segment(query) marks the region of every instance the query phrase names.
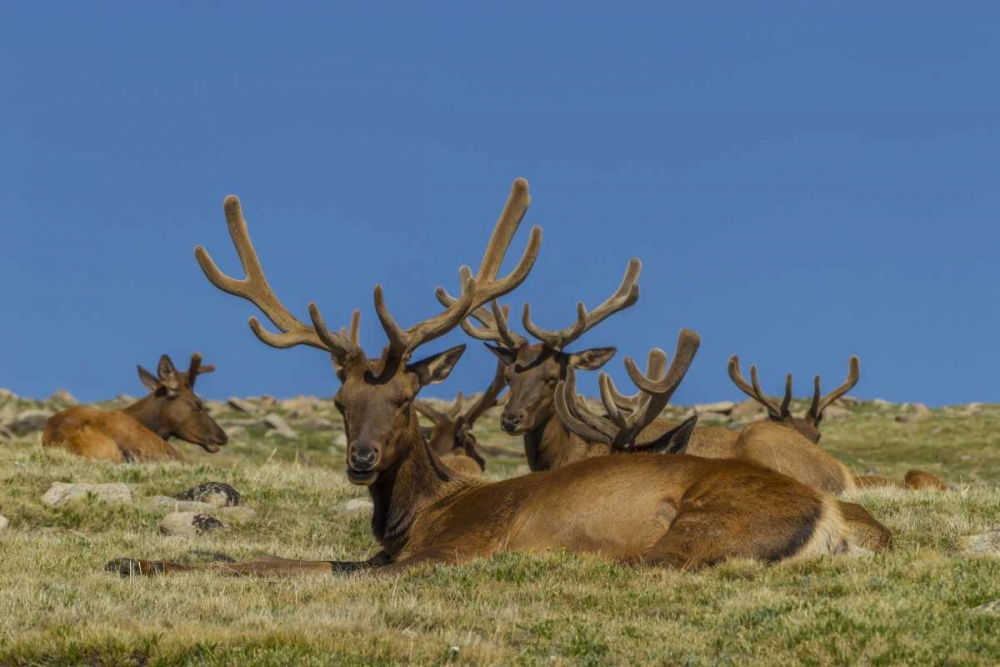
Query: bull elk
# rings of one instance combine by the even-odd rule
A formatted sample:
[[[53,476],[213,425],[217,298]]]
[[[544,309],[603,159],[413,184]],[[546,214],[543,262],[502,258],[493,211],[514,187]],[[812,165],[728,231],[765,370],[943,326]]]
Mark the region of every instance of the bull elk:
[[[463,266],[461,294],[442,313],[403,331],[387,310],[380,286],[375,289],[376,310],[389,342],[379,359],[371,360],[346,336],[328,330],[315,304],[310,304],[311,328],[291,315],[267,286],[236,197],[226,199],[227,222],[248,278],[239,281],[223,275],[201,247],[195,251],[208,279],[222,290],[251,300],[282,331],[277,334],[265,331],[254,317],[249,326],[263,342],[282,349],[304,343],[331,353],[341,384],[335,398],[348,434],[347,475],[350,482],[367,487],[373,500],[372,530],[382,549],[375,557],[361,562],[303,561],[267,557],[243,563],[189,565],[159,561],[116,559],[107,568],[122,574],[171,574],[202,568],[236,574],[379,571],[388,574],[422,563],[453,563],[506,551],[557,548],[601,555],[618,560],[696,568],[738,555],[773,561],[843,552],[858,536],[853,520],[836,500],[774,472],[737,462],[652,454],[593,458],[548,472],[494,482],[455,473],[443,464],[420,433],[414,399],[421,387],[445,379],[464,350],[461,346],[413,363],[410,356],[420,346],[456,328],[470,312],[514,289],[526,278],[537,256],[541,233],[534,229],[523,257],[508,277],[497,279],[500,263],[529,204],[527,181],[516,180],[476,276]],[[643,379],[660,397],[670,395],[683,378],[700,343],[695,333],[684,331],[679,338],[675,357],[667,372]]]
[[[212,454],[228,442],[225,432],[208,414],[201,400],[193,391],[198,376],[215,371],[215,366],[203,366],[201,354],[194,353],[187,372],[178,372],[168,355],[161,356],[155,376],[141,366],[137,367],[140,379],[150,392],[148,396],[118,411],[106,411],[87,406],[76,406],[57,413],[48,420],[42,436],[42,446],[62,448],[88,459],[116,462],[171,460],[183,460],[183,456],[168,440],[174,437],[196,444]]]
[[[850,356],[848,375],[843,383],[827,395],[822,396],[820,375],[815,375],[813,396],[809,409],[803,417],[796,417],[789,411],[792,398],[792,374],[786,374],[784,395],[780,405],[761,390],[755,364],[750,367],[751,382],[747,382],[740,369],[738,355],[730,358],[728,367],[730,378],[738,388],[764,407],[767,411],[770,422],[788,427],[812,443],[818,444],[821,438],[819,427],[826,409],[849,392],[860,380],[860,362],[857,356]],[[852,476],[852,481],[845,489],[853,487],[902,487],[917,490],[947,490],[946,484],[935,476],[920,470],[912,470],[907,473],[903,484],[878,476]],[[837,478],[849,473],[844,466],[844,471],[838,472]],[[754,437],[754,430],[750,430],[750,437]]]
[[[448,411],[440,410],[421,400],[415,402],[415,407],[418,412],[432,421],[434,425],[424,433],[432,449],[450,468],[471,474],[479,474],[485,471],[485,461],[478,451],[478,442],[472,430],[476,422],[485,412],[498,404],[498,397],[506,385],[503,372],[503,367],[498,361],[496,371],[491,382],[479,398],[470,406],[466,406],[461,391],[457,396],[454,404]]]

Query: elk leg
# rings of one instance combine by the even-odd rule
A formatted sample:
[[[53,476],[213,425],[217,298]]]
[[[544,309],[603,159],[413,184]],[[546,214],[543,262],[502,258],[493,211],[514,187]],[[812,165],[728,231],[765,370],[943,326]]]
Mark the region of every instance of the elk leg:
[[[855,546],[872,551],[886,551],[892,549],[892,536],[890,531],[873,517],[865,508],[858,504],[841,501],[837,501],[842,516],[845,521],[850,543]]]
[[[472,558],[477,555],[487,555],[475,550],[463,549],[452,547],[446,547],[419,552],[390,565],[371,570],[372,575],[389,575],[400,574],[413,567],[426,564],[438,564],[453,565]]]
[[[312,561],[288,559],[272,556],[265,556],[242,562],[234,563],[222,562],[191,564],[123,558],[112,560],[105,567],[106,571],[116,572],[124,577],[158,575],[170,575],[196,571],[213,571],[225,575],[248,576],[289,575],[308,573],[352,573],[380,567],[388,562],[388,557],[383,551],[367,561]]]

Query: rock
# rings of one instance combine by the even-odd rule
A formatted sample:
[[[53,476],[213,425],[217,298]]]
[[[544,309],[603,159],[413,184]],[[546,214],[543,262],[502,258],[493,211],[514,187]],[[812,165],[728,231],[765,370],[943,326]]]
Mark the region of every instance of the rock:
[[[976,607],[972,611],[983,613],[989,613],[996,614],[1000,613],[1000,600],[996,600]]]
[[[853,413],[847,409],[836,405],[832,405],[823,410],[823,421],[838,421],[850,418]]]
[[[51,395],[48,400],[49,403],[53,403],[64,406],[73,406],[78,404],[78,401],[66,389],[59,389]]]
[[[309,416],[318,410],[321,405],[321,400],[314,396],[300,396],[282,401],[279,404],[282,409],[287,411],[294,417],[299,418]]]
[[[53,507],[60,507],[69,503],[87,499],[92,497],[107,503],[129,503],[133,502],[132,491],[128,485],[121,483],[93,484],[74,484],[55,482],[46,492],[41,499],[44,504]]]
[[[258,401],[261,411],[267,411],[271,409],[276,406],[278,402],[276,398],[272,396],[268,395],[264,395],[259,397]]]
[[[204,400],[203,404],[206,410],[210,414],[219,414],[225,412],[227,408],[227,403],[222,401],[214,400]]]
[[[352,513],[354,512],[373,509],[373,504],[369,499],[361,498],[352,498],[337,506],[335,509],[338,513]]]
[[[766,413],[766,409],[759,403],[752,399],[747,399],[733,406],[730,412],[730,416],[735,417],[739,417],[752,418]]]
[[[877,398],[870,401],[870,404],[874,407],[880,410],[888,408],[893,406],[894,404],[886,400]]]
[[[0,426],[0,443],[8,442],[14,439],[14,434],[8,429],[6,427]]]
[[[19,397],[8,389],[4,388],[0,388],[0,400],[15,399]]]
[[[960,460],[965,461],[969,461],[973,459],[972,455],[965,454],[964,455],[960,455]]]
[[[13,422],[9,425],[9,429],[16,435],[21,436],[31,433],[38,432],[43,430],[49,418],[53,416],[54,412],[47,410],[28,410],[19,413]]]
[[[227,507],[239,505],[241,496],[237,490],[228,484],[216,482],[207,482],[177,494],[173,498],[183,501],[196,501],[209,504],[213,507]]]
[[[265,425],[272,429],[274,433],[283,437],[291,439],[298,439],[298,435],[279,414],[267,414],[263,421]]]
[[[10,522],[7,518],[1,515],[0,516],[0,531],[6,530],[9,526]]]
[[[217,509],[216,506],[204,502],[184,500],[180,500],[167,496],[154,496],[148,500],[148,503],[154,507],[161,508],[175,512],[205,512]]]
[[[4,404],[0,409],[0,426],[9,427],[9,425],[13,423],[16,418],[18,413],[15,405],[11,404]]]
[[[305,422],[301,422],[297,424],[300,429],[310,431],[326,431],[331,430],[335,427],[334,423],[329,421],[320,419],[321,420],[312,420]]]
[[[732,401],[722,401],[708,404],[700,404],[693,406],[695,413],[700,415],[702,414],[709,413],[725,415],[729,415],[737,405]]]
[[[235,410],[249,414],[253,414],[257,412],[257,408],[246,400],[235,397],[228,398],[227,404]]]
[[[167,515],[159,524],[159,530],[163,535],[178,536],[193,536],[215,531],[226,528],[223,523],[210,515],[192,512],[174,512]]]
[[[244,523],[253,519],[256,515],[256,511],[250,508],[242,506],[230,506],[217,509],[212,513],[213,516],[237,523]]]
[[[962,410],[961,414],[964,416],[976,416],[980,415],[983,411],[984,405],[981,403],[975,402],[977,403],[970,403]]]
[[[914,404],[905,404],[901,407],[904,411],[899,414],[895,417],[896,421],[902,423],[908,423],[925,419],[931,416],[931,411],[926,405],[919,403]]]
[[[246,435],[246,428],[242,426],[237,425],[233,426],[224,428],[225,431],[229,440],[232,441],[238,440]]]
[[[1000,555],[1000,529],[995,529],[990,532],[976,535],[964,536],[958,538],[958,544],[964,553],[973,554],[989,554]]]

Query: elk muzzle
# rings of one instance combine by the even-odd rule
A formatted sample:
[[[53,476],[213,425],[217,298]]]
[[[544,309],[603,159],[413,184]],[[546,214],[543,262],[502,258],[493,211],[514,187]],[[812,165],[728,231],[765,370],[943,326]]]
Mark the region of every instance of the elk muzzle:
[[[524,429],[525,415],[524,411],[513,411],[509,412],[505,411],[501,418],[501,424],[502,430],[509,434],[514,435],[522,433]]]
[[[366,443],[355,443],[349,446],[347,473],[349,479],[352,483],[366,486],[374,482],[378,474],[377,466],[380,458],[378,448]]]

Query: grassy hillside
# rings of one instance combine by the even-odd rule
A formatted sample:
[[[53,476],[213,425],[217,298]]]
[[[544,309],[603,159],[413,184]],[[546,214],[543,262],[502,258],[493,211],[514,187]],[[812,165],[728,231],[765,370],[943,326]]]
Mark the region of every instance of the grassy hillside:
[[[103,571],[104,563],[117,555],[202,561],[224,554],[239,559],[265,554],[314,559],[361,559],[374,551],[368,511],[343,508],[345,501],[366,495],[345,480],[339,421],[327,401],[299,399],[288,401],[249,400],[244,413],[218,402],[210,407],[235,437],[217,456],[181,443],[190,463],[115,466],[85,462],[60,452],[42,451],[33,433],[0,444],[0,512],[11,524],[0,532],[0,665],[55,664],[359,665],[408,663],[527,664],[985,664],[1000,664],[1000,615],[975,609],[1000,597],[1000,558],[995,554],[966,554],[961,537],[1000,529],[1000,406],[962,406],[923,414],[899,406],[854,402],[824,426],[823,446],[859,471],[898,478],[915,466],[942,476],[957,488],[946,493],[873,490],[853,495],[895,532],[897,549],[889,555],[765,566],[740,560],[698,574],[629,567],[561,553],[507,555],[454,568],[425,568],[394,578],[238,579],[205,575],[124,580]],[[196,537],[163,537],[156,527],[167,510],[150,499],[176,493],[207,480],[233,484],[254,516],[223,519],[228,529]],[[41,496],[53,482],[126,482],[133,489],[134,503],[109,506],[93,499],[56,509],[41,503]],[[487,415],[478,431],[480,440],[512,455],[488,456],[491,475],[523,474],[516,442],[497,432],[495,418]],[[300,435],[295,440],[276,436],[259,422],[264,412],[282,415]],[[7,413],[50,407],[9,397],[0,401]],[[734,425],[754,416],[714,415]]]

